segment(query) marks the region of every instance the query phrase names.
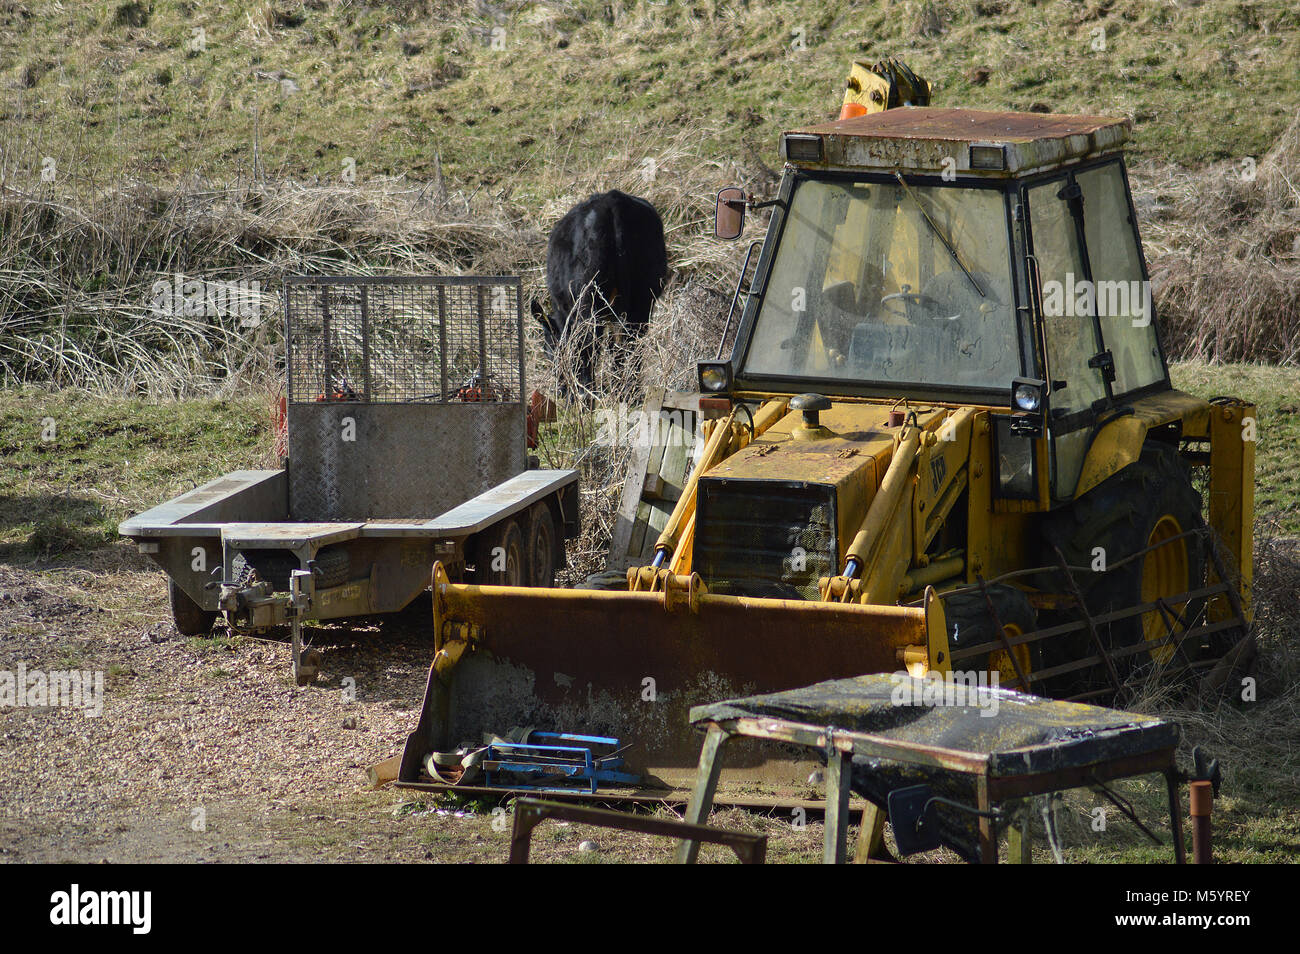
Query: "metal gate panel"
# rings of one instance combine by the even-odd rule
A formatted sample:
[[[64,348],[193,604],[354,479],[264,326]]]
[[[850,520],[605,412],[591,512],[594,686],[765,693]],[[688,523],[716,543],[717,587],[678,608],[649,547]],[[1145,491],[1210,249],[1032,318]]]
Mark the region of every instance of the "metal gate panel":
[[[292,277],[285,285],[288,400],[289,506],[293,521],[335,521],[434,517],[526,469],[521,285],[517,276],[457,277]]]

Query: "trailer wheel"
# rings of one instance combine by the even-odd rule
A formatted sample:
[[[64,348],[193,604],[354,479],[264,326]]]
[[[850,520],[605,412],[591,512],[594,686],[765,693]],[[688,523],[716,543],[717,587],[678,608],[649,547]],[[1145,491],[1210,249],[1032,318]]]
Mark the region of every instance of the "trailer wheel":
[[[555,583],[556,567],[556,530],[554,518],[549,503],[542,501],[531,508],[528,521],[527,567],[529,580],[529,585],[536,587],[553,587]]]
[[[210,634],[218,614],[217,612],[204,610],[173,580],[169,578],[168,583],[169,598],[174,622],[177,629],[183,636],[205,636]]]
[[[472,551],[476,580],[481,585],[526,586],[528,581],[527,561],[523,535],[517,522],[513,519],[508,519],[485,530],[474,539]]]

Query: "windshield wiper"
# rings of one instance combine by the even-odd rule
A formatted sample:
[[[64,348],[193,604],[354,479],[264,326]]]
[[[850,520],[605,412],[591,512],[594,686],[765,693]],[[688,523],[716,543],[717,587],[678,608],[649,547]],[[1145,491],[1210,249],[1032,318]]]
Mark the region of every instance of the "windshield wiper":
[[[901,174],[895,170],[895,177],[906,193],[921,212],[930,229],[939,239],[981,298],[987,297],[963,261],[952,243],[933,220],[924,206]]]

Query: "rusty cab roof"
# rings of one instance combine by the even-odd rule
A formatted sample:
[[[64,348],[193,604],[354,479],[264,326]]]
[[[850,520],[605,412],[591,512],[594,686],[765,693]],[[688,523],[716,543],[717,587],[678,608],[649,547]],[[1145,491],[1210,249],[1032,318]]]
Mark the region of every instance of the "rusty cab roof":
[[[1017,178],[1118,152],[1129,137],[1130,122],[1123,118],[1097,116],[987,111],[928,107],[902,107],[871,114],[789,130],[782,135],[781,150],[783,158],[800,168],[835,170],[911,171],[928,174],[950,173],[995,178]]]

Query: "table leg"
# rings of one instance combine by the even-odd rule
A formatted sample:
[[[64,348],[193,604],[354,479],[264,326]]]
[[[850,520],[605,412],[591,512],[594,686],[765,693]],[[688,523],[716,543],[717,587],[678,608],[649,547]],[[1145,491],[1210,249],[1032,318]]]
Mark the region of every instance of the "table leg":
[[[528,864],[530,855],[531,841],[533,830],[542,818],[535,808],[516,805],[515,809],[509,860],[510,864]]]
[[[1008,828],[1008,862],[1014,864],[1032,864],[1032,841],[1031,826],[1032,814],[1029,810],[1029,804],[1025,803],[1018,807],[1013,824]]]
[[[1183,831],[1179,774],[1174,766],[1165,771],[1171,822],[1171,830],[1174,848],[1175,860],[1176,864],[1186,864],[1186,856]]]
[[[978,824],[980,847],[980,859],[982,864],[998,864],[997,828],[996,822],[986,815],[980,815]],[[987,776],[981,774],[977,780],[977,800],[978,808],[983,812],[991,812],[991,806],[989,798]]]
[[[846,847],[850,797],[851,765],[853,759],[837,749],[829,756],[826,778],[826,792],[824,864],[843,864],[846,859]]]
[[[685,821],[695,824],[706,824],[710,813],[721,768],[720,754],[722,747],[729,737],[727,733],[717,725],[712,725],[709,729],[703,744],[695,784],[688,802]],[[677,864],[693,864],[697,861],[700,842],[688,839],[679,840],[674,859]]]
[[[886,812],[868,800],[863,809],[860,826],[859,836],[854,859],[854,864],[866,864],[871,858],[879,856],[884,845],[883,837]]]

